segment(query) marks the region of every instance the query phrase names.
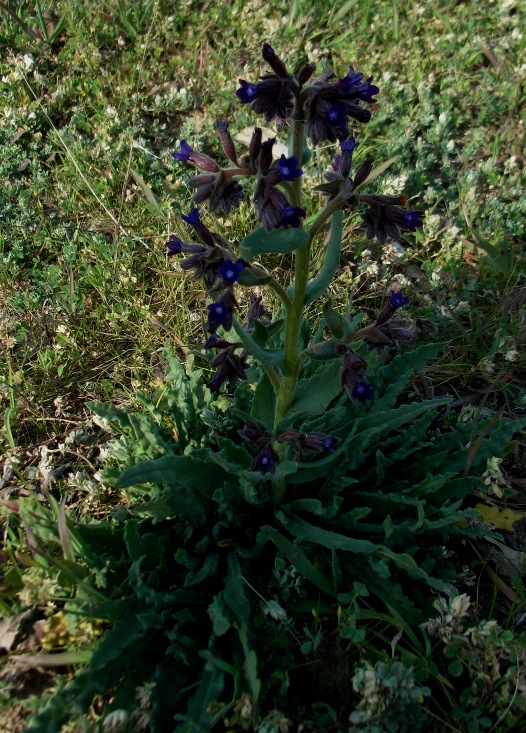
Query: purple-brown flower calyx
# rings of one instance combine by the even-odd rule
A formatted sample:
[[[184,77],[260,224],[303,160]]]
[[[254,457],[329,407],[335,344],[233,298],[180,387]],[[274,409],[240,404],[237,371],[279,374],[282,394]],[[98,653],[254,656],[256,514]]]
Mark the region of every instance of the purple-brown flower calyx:
[[[416,231],[416,228],[422,226],[423,212],[415,211],[406,211],[398,206],[406,202],[406,196],[368,195],[360,195],[359,200],[369,206],[362,216],[362,226],[366,231],[366,235],[368,239],[376,238],[380,244],[384,245],[388,237],[397,240],[400,236],[400,230]]]
[[[298,460],[302,460],[321,453],[325,451],[333,452],[337,446],[338,440],[332,436],[319,432],[305,433],[298,431],[293,428],[290,428],[277,438],[278,442],[284,442],[289,444],[295,452]]]
[[[367,364],[364,360],[352,351],[348,351],[343,357],[342,367],[340,371],[340,379],[342,387],[346,390],[349,397],[354,404],[364,403],[368,400],[374,399],[374,390],[364,377],[363,374]]]
[[[243,380],[247,378],[246,370],[248,367],[246,352],[243,352],[239,355],[234,352],[242,345],[238,343],[230,344],[225,341],[218,339],[214,348],[222,348],[211,360],[210,366],[216,368],[216,373],[205,385],[213,392],[218,392],[224,383],[228,382],[229,388],[233,391],[239,379]]]
[[[376,319],[375,325],[380,326],[386,323],[390,320],[395,313],[397,309],[409,303],[409,297],[404,297],[403,290],[398,283],[394,283],[391,290],[390,289],[389,297],[383,309]]]

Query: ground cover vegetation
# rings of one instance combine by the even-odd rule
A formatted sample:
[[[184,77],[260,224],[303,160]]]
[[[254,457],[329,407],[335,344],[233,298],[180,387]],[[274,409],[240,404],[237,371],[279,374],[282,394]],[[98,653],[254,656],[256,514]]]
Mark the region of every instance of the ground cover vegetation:
[[[526,706],[524,435],[526,405],[523,345],[526,305],[524,278],[524,5],[519,2],[326,2],[215,3],[111,0],[102,4],[1,2],[0,230],[2,523],[0,720],[5,731],[406,731],[520,731]],[[288,119],[303,108],[307,127]]]

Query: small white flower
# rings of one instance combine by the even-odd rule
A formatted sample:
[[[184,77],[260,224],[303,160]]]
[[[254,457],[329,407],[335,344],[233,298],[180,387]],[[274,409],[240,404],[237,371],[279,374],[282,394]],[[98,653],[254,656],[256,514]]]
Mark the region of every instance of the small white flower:
[[[103,721],[103,727],[104,731],[114,731],[120,726],[128,720],[129,715],[127,711],[122,709],[118,709],[113,711],[106,716]]]

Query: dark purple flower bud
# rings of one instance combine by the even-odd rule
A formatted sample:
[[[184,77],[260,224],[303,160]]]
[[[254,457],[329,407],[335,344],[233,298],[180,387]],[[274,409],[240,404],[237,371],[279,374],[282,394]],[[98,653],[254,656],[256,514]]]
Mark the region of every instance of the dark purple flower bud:
[[[250,83],[242,79],[238,79],[241,86],[235,93],[240,100],[242,104],[252,103],[259,95],[258,85]]]
[[[173,158],[181,162],[187,162],[192,154],[193,150],[186,140],[181,140],[180,146],[180,150],[173,153]]]
[[[256,457],[251,465],[251,469],[258,472],[263,475],[268,473],[273,474],[275,473],[279,461],[279,457],[269,443]]]
[[[339,169],[341,159],[341,155],[337,154],[335,154],[331,163],[331,167],[334,171],[338,171]]]
[[[374,391],[371,385],[367,381],[363,380],[363,381],[357,383],[354,388],[352,392],[352,397],[362,403],[374,399]]]
[[[301,176],[303,171],[297,167],[298,165],[298,157],[294,156],[288,158],[282,153],[278,166],[278,170],[281,180],[286,181],[291,181]]]
[[[225,258],[219,268],[218,273],[223,280],[225,284],[230,285],[238,281],[246,265],[244,261],[240,260],[235,263],[232,260]]]
[[[280,227],[288,228],[289,227],[298,228],[302,226],[301,218],[306,218],[306,210],[300,207],[295,207],[291,205],[286,205],[284,211],[283,216],[279,224]]]
[[[350,351],[343,356],[343,364],[340,373],[340,379],[342,386],[355,404],[361,403],[374,398],[374,393],[370,384],[364,379],[363,374],[366,367],[366,362],[354,352]]]
[[[389,302],[395,309],[399,308],[405,305],[410,301],[409,297],[404,297],[403,291],[396,291],[392,290],[390,294]]]
[[[398,203],[405,203],[406,197],[402,195],[397,197],[381,195],[362,195],[359,200],[368,204],[369,208],[362,217],[362,228],[365,228],[369,239],[376,237],[380,244],[384,244],[388,236],[394,239],[398,239],[400,235],[400,228],[415,231],[415,228],[422,225],[422,212],[414,211],[408,212],[393,204]]]
[[[228,130],[228,120],[224,118],[216,122],[216,127],[218,131],[224,152],[226,156],[234,165],[238,165],[237,154],[233,140]]]
[[[300,86],[302,86],[310,79],[316,68],[314,64],[304,64],[299,70],[297,74],[297,79]]]
[[[269,316],[270,314],[262,304],[262,296],[255,296],[254,293],[250,292],[250,305],[248,309],[245,321],[245,326],[248,330],[252,329],[254,320],[260,320],[262,323],[265,316]]]
[[[293,108],[293,95],[291,90],[292,80],[288,77],[284,79],[274,74],[265,74],[256,85],[258,93],[251,105],[251,109],[257,114],[263,114],[267,123],[272,121],[276,116],[279,122],[285,120],[291,115]]]
[[[273,49],[268,43],[264,43],[262,50],[262,55],[264,60],[270,65],[272,69],[278,77],[286,79],[289,77],[285,64],[278,58]]]
[[[243,429],[238,431],[238,433],[246,442],[255,446],[260,449],[267,445],[271,439],[271,436],[265,431],[255,422],[251,420],[245,420]]]
[[[189,185],[196,189],[196,193],[192,197],[194,202],[198,204],[208,201],[208,205],[211,212],[221,207],[225,214],[229,214],[231,209],[239,207],[241,201],[245,198],[245,193],[241,185],[223,172],[209,174],[203,174],[192,178],[188,181]]]
[[[359,167],[354,177],[354,186],[357,187],[363,183],[367,178],[372,170],[374,162],[374,158],[371,156],[367,156],[363,163]]]
[[[273,159],[273,147],[277,138],[268,138],[265,142],[261,143],[260,147],[259,162],[259,166],[261,173],[266,174],[272,163]]]
[[[254,196],[253,200],[259,220],[267,231],[279,226],[284,214],[286,206],[290,204],[285,195],[277,188],[271,185],[267,185],[264,177],[260,177],[254,191]]]
[[[403,222],[402,227],[412,232],[416,231],[416,228],[423,226],[422,216],[423,218],[423,212],[417,211],[410,211],[404,213]]]
[[[249,158],[251,163],[254,168],[259,157],[262,143],[262,132],[261,128],[256,127],[253,132],[249,148]]]
[[[183,242],[177,236],[173,236],[167,241],[166,245],[168,252],[167,251],[168,256],[171,256],[182,253],[182,248]]]

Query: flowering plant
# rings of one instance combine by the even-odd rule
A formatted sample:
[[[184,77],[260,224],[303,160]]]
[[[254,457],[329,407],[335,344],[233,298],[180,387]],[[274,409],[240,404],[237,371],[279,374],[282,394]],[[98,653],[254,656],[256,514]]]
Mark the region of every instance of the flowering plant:
[[[392,653],[404,631],[410,641],[403,666],[393,667],[410,694],[387,695],[396,720],[419,704],[420,682],[429,677],[429,651],[414,631],[428,618],[431,590],[455,595],[456,570],[445,549],[451,537],[472,537],[486,531],[473,522],[476,510],[462,507],[462,500],[484,482],[468,474],[503,452],[513,435],[526,421],[453,423],[439,413],[447,398],[407,401],[402,396],[413,375],[440,351],[441,345],[431,344],[393,355],[400,343],[414,337],[394,316],[409,301],[398,285],[392,285],[386,304],[370,325],[361,326],[361,316],[337,313],[328,297],[314,329],[307,323],[306,308],[325,295],[337,272],[342,244],[343,211],[360,214],[366,235],[381,242],[421,225],[422,213],[403,209],[404,198],[362,193],[376,174],[368,158],[352,173],[356,139],[350,135],[349,120],[366,123],[377,88],[352,68],[341,80],[326,72],[309,84],[314,71],[308,64],[292,75],[267,43],[262,52],[272,71],[253,83],[241,79],[237,98],[289,133],[289,152],[273,159],[274,142],[255,129],[247,155],[239,156],[224,120],[217,126],[230,167],[224,168],[183,141],[174,157],[201,170],[191,181],[195,203],[229,212],[247,195],[237,178],[254,178],[252,199],[260,226],[235,247],[208,227],[198,206],[183,216],[198,242],[169,237],[168,255],[186,255],[180,265],[205,283],[211,302],[207,305],[205,350],[214,373],[206,382],[194,353],[183,366],[167,347],[164,352],[165,383],[161,395],[136,395],[145,408],[141,414],[98,403],[90,406],[117,436],[103,478],[107,485],[126,492],[126,500],[108,520],[78,525],[74,535],[81,561],[74,575],[83,579],[76,597],[69,602],[72,612],[98,617],[110,627],[88,662],[31,722],[27,733],[59,733],[64,723],[88,710],[95,695],[107,701],[103,730],[130,730],[138,725],[153,732],[287,729],[292,720],[298,729],[328,730],[349,717],[357,704],[360,721],[377,713],[355,700],[362,684],[351,670],[379,624],[397,635],[379,632],[375,657]],[[308,217],[302,191],[308,157],[307,142],[339,141],[340,149],[318,190],[327,198],[321,211]],[[281,283],[258,260],[275,252],[293,255],[294,273],[289,283]],[[261,295],[252,293],[243,322],[239,318],[239,287],[271,289],[280,305],[270,319]],[[329,226],[322,264],[315,272],[310,250]],[[383,665],[379,681],[393,672]]]
[[[358,143],[349,131],[350,120],[364,124],[372,117],[369,108],[380,89],[351,66],[346,76],[337,80],[334,74],[326,72],[311,82],[315,67],[305,63],[293,76],[268,43],[263,45],[263,58],[272,69],[253,84],[241,78],[236,94],[241,103],[288,132],[289,156],[272,157],[276,137],[263,141],[261,128],[255,127],[247,154],[239,156],[225,119],[216,123],[222,146],[231,166],[224,169],[209,156],[194,151],[184,139],[174,157],[177,161],[190,163],[203,172],[188,181],[196,190],[193,199],[196,204],[207,203],[210,213],[220,208],[227,214],[247,196],[236,178],[254,179],[252,202],[261,226],[242,240],[236,250],[204,224],[199,207],[182,216],[200,243],[184,242],[174,235],[167,243],[168,255],[187,254],[180,266],[203,280],[213,301],[208,307],[205,349],[216,351],[209,364],[217,370],[206,386],[215,393],[226,383],[232,391],[239,380],[247,378],[248,358],[255,358],[267,376],[258,388],[266,390],[270,406],[264,419],[255,412],[240,433],[255,454],[251,469],[274,476],[271,500],[276,507],[283,499],[286,484],[277,470],[279,463],[291,457],[298,461],[337,450],[339,439],[316,431],[308,434],[295,429],[294,405],[300,394],[299,380],[311,360],[338,362],[340,385],[356,406],[374,398],[374,389],[366,378],[367,360],[353,348],[359,340],[371,348],[395,347],[399,341],[410,339],[413,333],[392,319],[398,309],[409,302],[395,283],[386,305],[373,324],[362,328],[332,310],[329,300],[324,306],[324,321],[331,337],[305,337],[305,310],[312,302],[324,296],[339,265],[342,242],[342,212],[360,213],[367,237],[384,244],[388,237],[399,238],[401,229],[413,231],[422,224],[422,212],[404,210],[405,197],[367,194],[361,191],[376,175],[370,156],[353,173],[353,153]],[[325,175],[326,183],[315,188],[327,199],[323,209],[303,223],[307,216],[303,193],[304,167],[310,158],[308,143],[338,142],[340,149]],[[234,294],[235,282],[248,287],[268,286],[279,300],[280,308],[273,321],[262,320],[266,313],[260,299],[252,294],[244,325],[237,318],[238,303]],[[255,259],[275,252],[293,254],[294,278],[286,288]],[[313,273],[311,254],[316,239],[328,230],[328,244],[321,267]],[[234,330],[238,340],[230,342],[225,335]]]

